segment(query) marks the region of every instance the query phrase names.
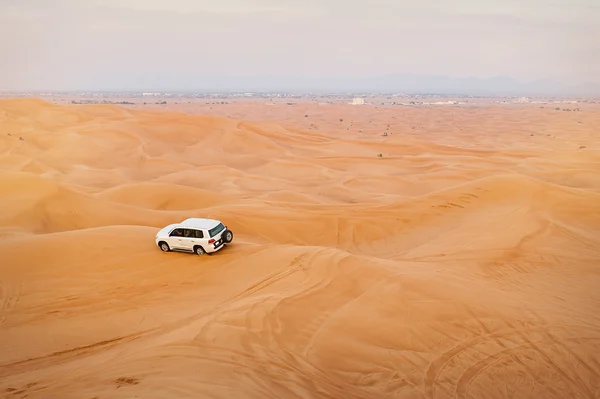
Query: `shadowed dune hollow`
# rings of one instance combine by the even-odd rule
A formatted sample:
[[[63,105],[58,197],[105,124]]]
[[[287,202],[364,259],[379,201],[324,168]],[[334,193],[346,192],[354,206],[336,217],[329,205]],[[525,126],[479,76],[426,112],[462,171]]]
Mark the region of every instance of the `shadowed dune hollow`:
[[[228,118],[122,108],[108,105],[62,106],[34,99],[0,100],[0,397],[15,398],[409,398],[600,398],[600,153],[596,125],[582,133],[586,146],[561,148],[553,140],[534,137],[511,126],[500,138],[475,131],[441,141],[409,128],[383,138],[380,131],[340,134]],[[221,218],[235,233],[234,243],[212,256],[161,252],[153,242],[158,228],[190,217]],[[456,120],[436,123],[483,123],[489,110],[454,110]],[[416,112],[437,112],[431,109],[405,114],[397,107],[396,117],[410,126]],[[549,122],[568,132],[571,114]],[[349,107],[337,111],[350,119],[355,108]],[[588,110],[586,118],[598,122],[598,111]]]

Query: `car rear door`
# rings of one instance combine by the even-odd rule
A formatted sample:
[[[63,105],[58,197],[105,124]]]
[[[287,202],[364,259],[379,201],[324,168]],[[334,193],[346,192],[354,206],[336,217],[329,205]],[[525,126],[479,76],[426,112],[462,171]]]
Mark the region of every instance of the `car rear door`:
[[[197,245],[199,240],[196,238],[196,234],[197,230],[195,229],[190,228],[187,228],[183,229],[183,236],[181,240],[182,248],[184,250],[189,251],[193,251],[194,246]]]
[[[202,246],[204,250],[207,250],[209,245],[208,242],[208,231],[199,229],[195,231],[196,242],[194,243]]]

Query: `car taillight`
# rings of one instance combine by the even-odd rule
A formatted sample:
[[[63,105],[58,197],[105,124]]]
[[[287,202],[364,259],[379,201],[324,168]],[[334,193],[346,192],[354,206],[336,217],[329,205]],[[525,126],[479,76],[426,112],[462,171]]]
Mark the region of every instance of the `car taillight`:
[[[215,242],[215,239],[211,239],[213,238],[209,239],[208,243],[211,244]]]

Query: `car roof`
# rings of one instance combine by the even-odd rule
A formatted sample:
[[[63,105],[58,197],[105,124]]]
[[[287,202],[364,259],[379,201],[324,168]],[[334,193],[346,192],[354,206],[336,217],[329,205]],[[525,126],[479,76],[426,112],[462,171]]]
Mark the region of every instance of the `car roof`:
[[[211,229],[217,226],[221,222],[218,220],[202,218],[189,218],[177,224],[177,227],[186,227],[202,229]]]

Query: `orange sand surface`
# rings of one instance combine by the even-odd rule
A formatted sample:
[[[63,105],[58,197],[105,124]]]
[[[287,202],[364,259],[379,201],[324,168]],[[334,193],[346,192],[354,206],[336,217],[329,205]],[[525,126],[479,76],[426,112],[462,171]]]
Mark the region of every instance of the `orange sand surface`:
[[[393,108],[299,105],[295,117],[287,106],[239,105],[234,115],[199,115],[203,110],[154,110],[106,105],[58,105],[34,99],[0,100],[0,398],[139,398],[600,398],[600,109],[566,112],[535,107]],[[233,244],[210,256],[160,251],[153,241],[159,228],[189,217],[219,218],[235,233]]]

